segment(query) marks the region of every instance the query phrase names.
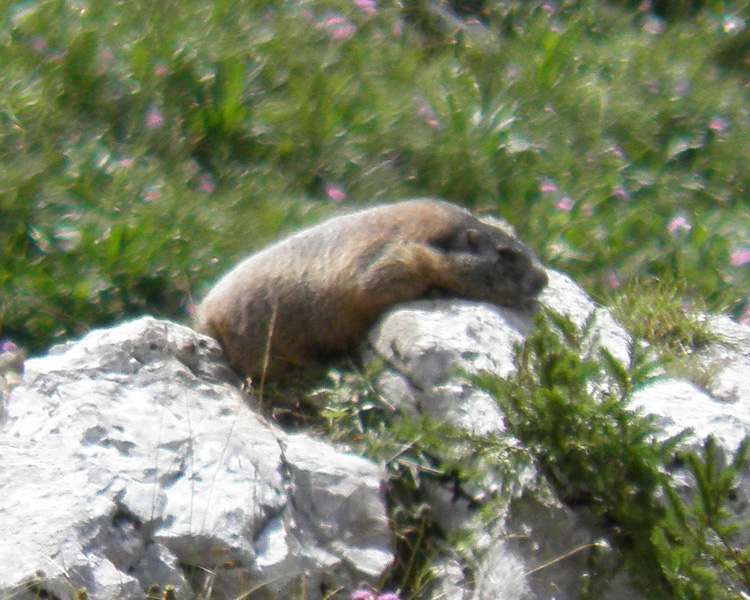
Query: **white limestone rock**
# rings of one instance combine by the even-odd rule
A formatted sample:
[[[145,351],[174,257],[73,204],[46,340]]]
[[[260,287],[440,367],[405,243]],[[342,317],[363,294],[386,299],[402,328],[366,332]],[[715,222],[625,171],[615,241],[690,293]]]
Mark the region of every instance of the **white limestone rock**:
[[[0,432],[0,596],[31,600],[43,591],[64,599],[83,586],[95,600],[142,598],[150,584],[174,585],[180,599],[210,590],[214,599],[234,597],[252,588],[259,588],[254,597],[277,597],[298,585],[310,589],[309,598],[318,598],[325,586],[350,586],[379,577],[392,560],[389,529],[380,488],[383,474],[378,466],[302,435],[287,436],[254,412],[222,358],[217,344],[185,327],[147,317],[111,329],[92,332],[80,341],[56,348],[48,356],[27,361],[23,383],[10,396],[7,420]]]

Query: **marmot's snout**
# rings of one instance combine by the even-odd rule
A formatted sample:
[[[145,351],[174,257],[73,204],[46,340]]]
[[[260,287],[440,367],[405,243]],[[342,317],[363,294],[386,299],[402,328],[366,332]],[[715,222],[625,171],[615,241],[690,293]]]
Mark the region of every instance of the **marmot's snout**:
[[[528,274],[528,276],[522,281],[521,286],[522,293],[529,297],[535,297],[548,285],[549,279],[545,271],[541,267]]]

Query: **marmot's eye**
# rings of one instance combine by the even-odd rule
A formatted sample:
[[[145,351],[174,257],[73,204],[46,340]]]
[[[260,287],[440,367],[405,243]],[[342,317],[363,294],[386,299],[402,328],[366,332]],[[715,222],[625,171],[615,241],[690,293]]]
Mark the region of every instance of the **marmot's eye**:
[[[516,263],[519,257],[519,253],[515,250],[511,248],[502,246],[498,246],[497,251],[500,258],[501,259],[508,262],[512,264]]]
[[[475,251],[479,251],[481,246],[482,236],[481,232],[476,229],[469,229],[466,233],[466,237],[468,244],[471,249]]]

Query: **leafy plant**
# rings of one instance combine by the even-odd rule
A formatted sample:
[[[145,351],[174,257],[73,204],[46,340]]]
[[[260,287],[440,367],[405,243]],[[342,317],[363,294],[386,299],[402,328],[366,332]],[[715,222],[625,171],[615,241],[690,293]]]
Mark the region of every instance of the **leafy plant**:
[[[627,405],[632,392],[649,382],[654,365],[635,343],[631,348],[632,364],[625,368],[604,349],[593,352],[587,350],[587,325],[581,332],[568,320],[552,313],[539,315],[536,330],[517,353],[515,376],[506,381],[484,376],[476,380],[496,397],[504,411],[508,427],[530,451],[542,471],[567,503],[587,508],[609,526],[612,540],[625,552],[635,579],[656,597],[693,598],[738,598],[749,591],[748,550],[738,545],[739,534],[748,524],[734,522],[727,506],[733,501],[739,475],[747,466],[750,441],[743,442],[728,465],[724,466],[715,441],[708,437],[702,455],[677,449],[688,432],[664,440],[650,419],[635,412]],[[677,455],[687,464],[696,484],[692,502],[677,493],[671,476]]]
[[[478,378],[478,383],[494,395],[503,410],[508,428],[534,456],[543,473],[566,502],[587,508],[611,526],[613,535],[621,545],[632,548],[647,569],[655,551],[648,544],[650,533],[662,513],[658,498],[665,464],[672,460],[679,438],[658,442],[657,429],[648,418],[641,417],[628,407],[628,400],[633,390],[649,381],[654,365],[635,343],[631,346],[632,364],[629,369],[622,365],[603,347],[593,354],[586,351],[586,327],[582,332],[569,320],[550,313],[537,318],[535,331],[518,351],[515,375],[507,381],[487,376]]]
[[[715,439],[708,436],[700,454],[692,451],[683,453],[681,457],[692,477],[695,488],[686,502],[683,493],[678,493],[674,484],[666,481],[664,486],[668,501],[666,514],[654,531],[652,537],[663,572],[678,597],[692,600],[700,598],[730,599],[745,598],[750,591],[750,548],[743,544],[750,521],[738,522],[729,510],[729,506],[737,501],[736,490],[741,473],[747,470],[750,439],[745,439],[728,462],[724,459]]]

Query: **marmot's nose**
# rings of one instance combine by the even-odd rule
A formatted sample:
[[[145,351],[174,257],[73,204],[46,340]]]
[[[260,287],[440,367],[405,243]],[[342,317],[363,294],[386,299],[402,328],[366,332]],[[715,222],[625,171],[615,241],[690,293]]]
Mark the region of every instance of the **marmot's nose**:
[[[549,279],[545,271],[541,268],[525,279],[523,286],[523,292],[529,296],[535,296],[547,286]]]

